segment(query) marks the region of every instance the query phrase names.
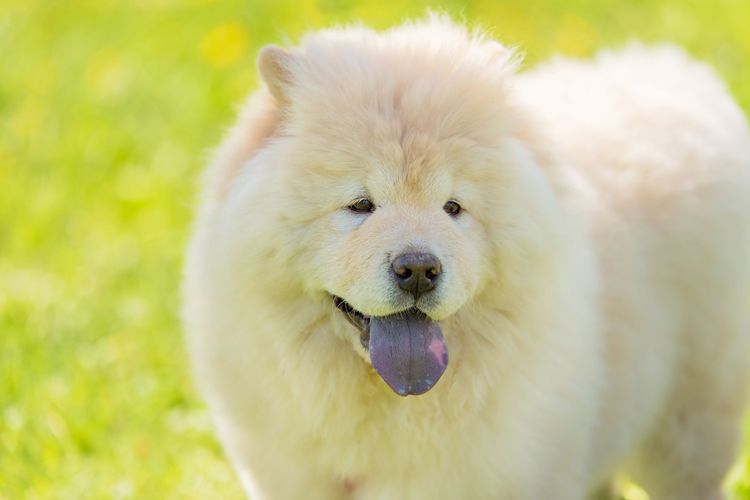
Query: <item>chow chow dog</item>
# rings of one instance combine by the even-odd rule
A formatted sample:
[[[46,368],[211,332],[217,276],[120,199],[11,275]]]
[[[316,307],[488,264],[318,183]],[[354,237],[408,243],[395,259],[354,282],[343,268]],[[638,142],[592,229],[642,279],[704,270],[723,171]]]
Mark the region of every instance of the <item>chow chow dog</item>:
[[[356,25],[307,35],[298,48],[265,47],[257,60],[264,87],[252,96],[207,169],[203,199],[187,258],[184,313],[195,374],[213,416],[222,443],[251,499],[454,499],[577,500],[603,494],[614,476],[624,471],[657,500],[722,499],[721,483],[735,456],[746,391],[750,312],[750,134],[743,114],[711,70],[673,47],[632,46],[585,61],[558,59],[523,73],[513,50],[437,15],[379,33]]]

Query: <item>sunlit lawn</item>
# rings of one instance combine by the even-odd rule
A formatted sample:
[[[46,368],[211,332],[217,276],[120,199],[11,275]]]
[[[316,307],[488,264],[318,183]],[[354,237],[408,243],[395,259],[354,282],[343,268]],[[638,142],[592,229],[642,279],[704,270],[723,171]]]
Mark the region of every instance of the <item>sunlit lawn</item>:
[[[189,0],[65,1],[1,0],[0,11],[0,499],[154,498],[240,498],[240,489],[213,438],[208,419],[190,384],[177,314],[181,260],[198,176],[207,152],[232,120],[234,106],[255,84],[254,55],[262,44],[296,39],[305,29],[361,18],[380,28],[422,12],[427,5],[442,7],[491,28],[497,36],[526,50],[528,65],[555,52],[585,56],[598,48],[634,38],[677,41],[718,68],[747,110],[750,106],[750,4],[747,0],[691,1],[554,0],[538,1],[409,2],[409,7],[389,0],[326,0],[294,2]],[[734,473],[730,487],[738,498],[750,498],[750,463],[747,456]]]

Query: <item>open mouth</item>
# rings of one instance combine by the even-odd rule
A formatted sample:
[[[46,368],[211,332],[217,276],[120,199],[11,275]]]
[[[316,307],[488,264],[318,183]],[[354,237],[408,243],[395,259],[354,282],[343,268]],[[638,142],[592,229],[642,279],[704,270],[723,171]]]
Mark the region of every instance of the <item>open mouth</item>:
[[[337,296],[333,296],[334,305],[341,311],[349,322],[351,324],[360,331],[360,342],[365,350],[369,350],[369,338],[370,334],[369,330],[370,316],[367,316],[353,308],[352,306],[343,299]]]
[[[387,316],[368,316],[355,309],[341,297],[333,296],[334,305],[344,314],[346,318],[360,333],[360,341],[365,349],[369,351],[372,366],[393,391],[402,396],[423,394],[433,387],[446,369],[448,361],[448,351],[439,325],[415,307]]]

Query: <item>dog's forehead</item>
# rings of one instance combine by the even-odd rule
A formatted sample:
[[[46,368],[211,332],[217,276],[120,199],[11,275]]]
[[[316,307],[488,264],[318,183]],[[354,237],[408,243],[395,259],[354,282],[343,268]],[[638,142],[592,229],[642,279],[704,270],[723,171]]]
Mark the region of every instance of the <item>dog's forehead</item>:
[[[417,53],[365,50],[357,52],[333,51],[324,57],[305,56],[305,64],[297,68],[293,97],[293,113],[310,132],[316,130],[364,142],[387,142],[396,137],[405,149],[426,146],[426,136],[439,142],[451,139],[463,139],[484,142],[498,135],[493,132],[507,124],[507,109],[505,97],[508,75],[496,69],[479,65],[470,58],[464,60],[453,58],[453,54],[421,56]]]
[[[467,184],[472,178],[475,161],[488,148],[475,139],[469,126],[449,136],[441,126],[432,126],[434,121],[440,121],[440,115],[435,115],[434,119],[415,123],[396,109],[386,111],[376,106],[342,115],[338,118],[318,115],[317,122],[304,136],[305,159],[310,160],[307,147],[309,141],[313,142],[314,162],[334,174],[328,178],[344,179],[361,187],[378,201],[384,200],[412,206],[441,204],[456,195],[457,184]]]
[[[396,53],[385,50],[341,51],[337,48],[319,53],[306,53],[302,64],[296,68],[288,122],[290,135],[301,138],[319,155],[317,163],[332,162],[334,170],[342,167],[354,176],[371,178],[380,185],[407,188],[411,194],[445,185],[455,167],[467,165],[466,157],[473,153],[495,147],[508,128],[509,119],[505,96],[507,73],[478,63],[476,58],[455,59],[450,54],[403,51]]]
[[[324,154],[354,160],[354,167],[369,167],[385,177],[400,177],[408,181],[438,175],[458,163],[470,152],[487,146],[488,142],[496,141],[500,133],[492,134],[487,131],[494,127],[488,120],[456,96],[451,102],[429,103],[436,94],[416,94],[397,96],[390,92],[373,87],[369,92],[358,95],[356,100],[323,96],[304,108],[305,112],[298,122],[304,129],[293,134],[314,141],[316,150]]]
[[[478,102],[476,94],[488,91],[480,86],[472,86],[466,82],[447,83],[438,81],[434,76],[426,76],[417,80],[373,82],[352,81],[339,83],[338,92],[326,91],[318,92],[302,105],[304,122],[313,124],[319,130],[357,138],[363,142],[391,142],[395,139],[406,149],[433,148],[446,141],[467,140],[480,141],[487,129],[497,126],[502,119],[502,109],[497,105],[499,94],[488,102]]]
[[[469,147],[468,142],[460,137],[442,138],[432,130],[422,130],[418,128],[399,127],[390,131],[388,140],[380,143],[369,144],[367,149],[370,153],[369,164],[370,176],[384,185],[400,186],[412,195],[425,190],[429,191],[450,180],[456,165],[461,163],[462,152]]]

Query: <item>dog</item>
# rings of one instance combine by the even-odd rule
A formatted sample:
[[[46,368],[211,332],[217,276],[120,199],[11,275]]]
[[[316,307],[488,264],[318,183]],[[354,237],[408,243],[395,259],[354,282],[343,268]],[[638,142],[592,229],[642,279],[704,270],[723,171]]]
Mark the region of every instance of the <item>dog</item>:
[[[264,47],[257,61],[263,87],[252,95],[209,166],[185,267],[184,315],[195,378],[210,408],[220,440],[251,499],[511,499],[518,500],[603,498],[616,474],[625,472],[656,500],[722,499],[721,483],[735,457],[747,390],[750,311],[750,135],[744,115],[711,69],[672,46],[645,47],[635,44],[582,61],[559,58],[524,72],[513,50],[438,14],[379,33],[358,25],[308,34],[297,48]]]

